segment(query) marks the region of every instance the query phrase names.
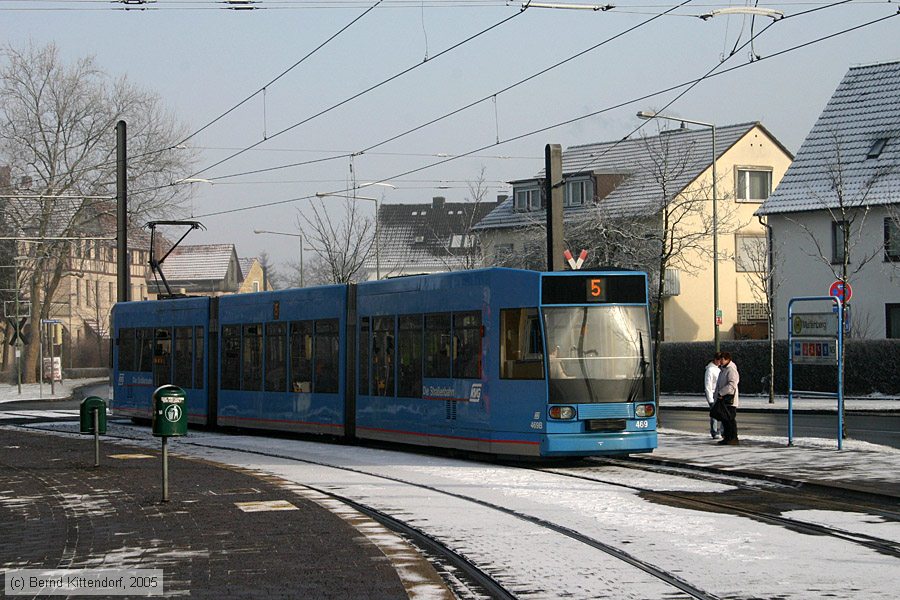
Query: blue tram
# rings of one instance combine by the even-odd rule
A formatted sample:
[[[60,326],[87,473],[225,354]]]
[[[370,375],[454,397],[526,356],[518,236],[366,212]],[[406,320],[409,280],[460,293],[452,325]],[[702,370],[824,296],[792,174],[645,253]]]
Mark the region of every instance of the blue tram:
[[[213,298],[196,298],[120,304],[114,308],[114,411],[135,417],[148,417],[152,388],[165,382],[186,388],[191,419],[211,425],[330,434],[352,439],[377,440],[516,456],[577,456],[647,452],[657,445],[646,274],[626,271],[545,273],[497,268]]]

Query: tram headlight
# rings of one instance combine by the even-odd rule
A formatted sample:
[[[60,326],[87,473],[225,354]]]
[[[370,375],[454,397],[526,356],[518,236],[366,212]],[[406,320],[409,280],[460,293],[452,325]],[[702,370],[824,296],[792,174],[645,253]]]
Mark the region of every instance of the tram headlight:
[[[576,412],[574,408],[570,406],[554,406],[549,409],[549,416],[554,419],[567,420],[575,419]]]
[[[652,404],[640,404],[635,407],[635,416],[641,418],[649,418],[655,416],[655,405],[651,403]]]

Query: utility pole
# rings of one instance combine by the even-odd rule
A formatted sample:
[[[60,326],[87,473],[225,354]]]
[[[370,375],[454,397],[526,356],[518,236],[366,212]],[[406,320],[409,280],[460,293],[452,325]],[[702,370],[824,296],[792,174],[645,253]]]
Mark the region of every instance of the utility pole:
[[[546,210],[547,262],[547,271],[564,271],[564,236],[563,215],[564,183],[562,175],[562,152],[560,144],[546,144],[545,149],[545,171],[546,175],[545,186]]]
[[[130,289],[130,262],[128,258],[127,219],[127,183],[126,124],[124,120],[119,120],[116,125],[117,161],[116,175],[117,197],[117,301],[124,302],[129,301]]]

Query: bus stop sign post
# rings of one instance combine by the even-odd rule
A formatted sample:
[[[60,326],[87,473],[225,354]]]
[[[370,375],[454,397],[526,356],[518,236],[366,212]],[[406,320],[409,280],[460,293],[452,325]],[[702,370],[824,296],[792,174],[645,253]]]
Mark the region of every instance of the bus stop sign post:
[[[167,441],[169,436],[181,436],[186,434],[187,430],[186,395],[182,388],[172,385],[162,385],[153,392],[152,435],[162,438],[162,502],[169,502],[168,483],[168,460]]]
[[[838,432],[837,437],[838,449],[842,450],[844,408],[843,383],[843,348],[844,316],[842,296],[832,294],[828,296],[806,297],[793,298],[789,301],[788,312],[789,367],[788,374],[788,446],[793,446],[793,398],[795,393],[815,397],[838,398]],[[794,390],[793,369],[795,363],[800,364],[836,365],[838,370],[836,393]],[[794,304],[801,302],[830,302],[836,310],[832,312],[822,313],[793,313]],[[850,294],[848,287],[847,294],[848,299]]]

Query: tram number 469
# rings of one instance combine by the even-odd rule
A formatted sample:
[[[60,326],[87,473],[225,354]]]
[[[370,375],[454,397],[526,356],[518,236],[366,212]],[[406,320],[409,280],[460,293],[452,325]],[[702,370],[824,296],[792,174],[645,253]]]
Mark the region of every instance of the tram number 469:
[[[636,428],[640,429],[644,429],[649,427],[649,421],[645,420],[640,420],[636,421]]]

